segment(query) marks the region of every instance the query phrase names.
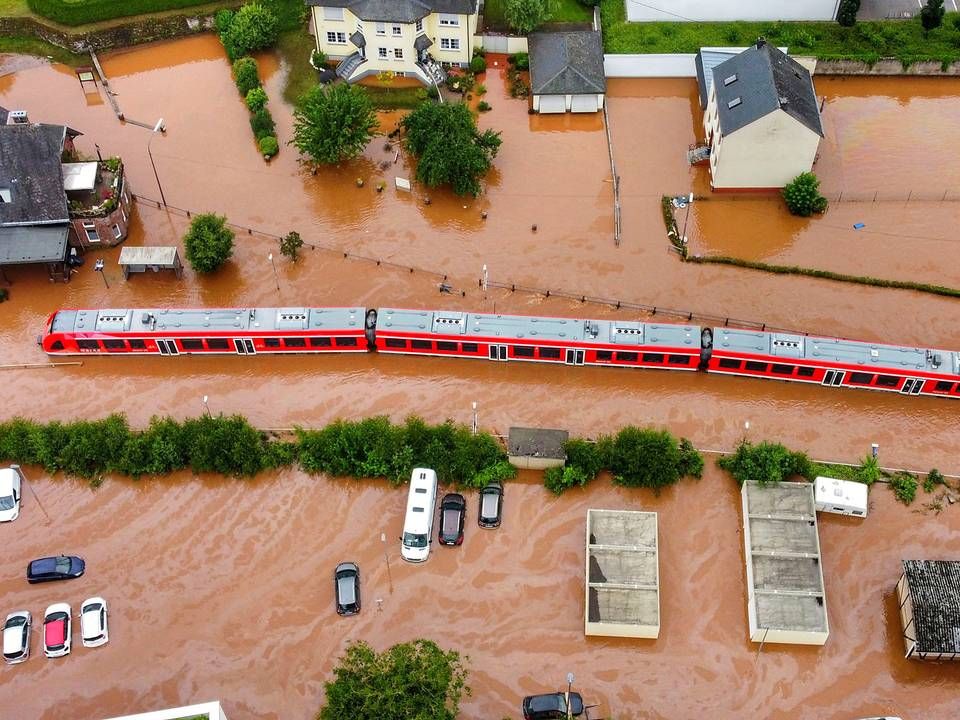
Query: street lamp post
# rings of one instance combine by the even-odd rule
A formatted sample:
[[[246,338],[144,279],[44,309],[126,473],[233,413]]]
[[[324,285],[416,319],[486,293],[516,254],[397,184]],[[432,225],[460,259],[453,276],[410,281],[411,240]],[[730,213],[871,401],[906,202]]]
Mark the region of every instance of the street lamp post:
[[[566,711],[568,720],[569,720],[573,717],[572,712],[572,707],[570,701],[570,696],[571,692],[572,684],[575,678],[574,673],[568,672],[567,676],[567,680],[568,686],[565,698],[566,698]]]
[[[208,404],[208,396],[203,394],[202,398],[202,402],[205,410],[205,414],[209,416],[210,412]]]
[[[275,266],[273,254],[269,252],[268,259],[272,267],[275,279],[276,287],[277,291],[280,292],[280,288],[278,274]]]
[[[164,120],[161,118],[156,124],[151,133],[151,136],[147,146],[148,154],[155,177],[162,201],[164,207],[167,207],[165,197],[151,150],[151,144],[153,139],[158,132],[165,132]]]
[[[692,191],[689,195],[687,204],[683,229],[681,235],[681,243],[686,246],[687,239],[686,234],[687,222],[689,218],[690,208],[694,200],[694,195]]]
[[[109,289],[109,285],[108,281],[104,272],[104,263],[103,259],[97,259],[94,266],[94,270],[100,274],[104,282],[106,288]]]
[[[472,434],[475,435],[478,433],[478,421],[477,402],[473,400],[472,405]]]

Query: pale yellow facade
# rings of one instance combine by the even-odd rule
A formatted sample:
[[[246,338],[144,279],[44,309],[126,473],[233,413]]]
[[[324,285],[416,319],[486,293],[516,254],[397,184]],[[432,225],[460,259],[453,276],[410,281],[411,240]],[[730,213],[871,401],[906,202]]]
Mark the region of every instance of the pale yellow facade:
[[[432,13],[414,23],[363,21],[346,8],[334,8],[313,6],[311,10],[317,49],[333,60],[343,59],[359,52],[365,59],[346,79],[351,82],[383,72],[393,72],[405,77],[415,77],[428,84],[430,80],[418,63],[422,55],[415,49],[415,40],[422,35],[427,37],[433,42],[426,50],[436,62],[447,65],[466,66],[472,57],[479,14],[454,14]],[[359,31],[365,39],[365,46],[360,48],[351,41],[351,36]]]

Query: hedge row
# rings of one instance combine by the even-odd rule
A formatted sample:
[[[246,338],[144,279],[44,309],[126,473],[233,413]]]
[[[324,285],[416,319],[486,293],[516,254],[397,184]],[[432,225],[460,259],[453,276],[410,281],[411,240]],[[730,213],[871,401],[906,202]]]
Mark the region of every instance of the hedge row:
[[[64,25],[75,26],[118,18],[190,7],[208,3],[211,0],[126,0],[122,3],[115,0],[27,0],[30,10],[37,15]]]
[[[260,82],[257,62],[254,58],[247,56],[236,60],[233,64],[233,74],[236,85],[250,113],[250,125],[259,148],[261,154],[268,159],[278,153],[279,149],[273,117],[266,105],[268,101]]]
[[[113,415],[101,420],[43,424],[19,418],[0,423],[0,460],[42,466],[46,472],[82,477],[98,483],[103,475],[112,473],[138,478],[145,475],[160,475],[188,469],[196,473],[206,472],[246,478],[266,469],[297,465],[306,472],[342,477],[383,477],[398,485],[407,480],[413,467],[433,467],[442,482],[479,488],[493,479],[504,480],[516,475],[498,441],[487,433],[472,434],[466,427],[449,422],[431,427],[418,418],[410,418],[402,425],[394,425],[384,416],[356,422],[338,421],[321,430],[297,430],[295,443],[270,438],[240,416],[204,416],[179,422],[170,418],[154,418],[143,432],[130,429],[123,415]]]

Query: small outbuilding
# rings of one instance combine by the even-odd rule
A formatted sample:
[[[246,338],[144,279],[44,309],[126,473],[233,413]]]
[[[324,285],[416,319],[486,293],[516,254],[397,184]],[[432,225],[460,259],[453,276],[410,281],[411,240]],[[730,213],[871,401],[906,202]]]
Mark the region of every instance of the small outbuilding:
[[[960,660],[960,561],[931,561],[909,560],[903,562],[903,571],[896,587],[906,658],[925,660]]]
[[[150,270],[157,272],[162,269],[173,270],[177,278],[181,278],[183,266],[176,246],[126,246],[121,251],[118,262],[122,268],[124,279],[128,280],[130,273],[141,273]]]
[[[541,32],[532,33],[528,39],[531,91],[533,99],[533,110],[540,113],[595,112],[603,109],[606,86],[604,72],[601,33],[593,30],[579,31]]]
[[[516,467],[523,469],[543,469],[564,465],[566,457],[564,448],[569,436],[568,432],[563,430],[536,428],[510,427],[508,438],[508,458],[510,463]]]
[[[861,517],[866,517],[868,510],[868,488],[866,484],[853,481],[847,481],[821,476],[814,479],[816,511]]]

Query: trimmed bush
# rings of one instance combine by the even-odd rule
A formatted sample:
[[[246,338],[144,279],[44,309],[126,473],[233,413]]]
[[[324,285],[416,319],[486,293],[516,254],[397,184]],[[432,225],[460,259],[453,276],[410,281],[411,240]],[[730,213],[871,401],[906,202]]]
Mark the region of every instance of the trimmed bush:
[[[265,91],[260,86],[249,90],[245,97],[245,103],[248,109],[252,113],[257,113],[265,107],[268,101],[268,97]]]
[[[924,30],[928,32],[941,26],[945,15],[944,0],[927,0],[921,9],[920,18]]]
[[[746,481],[756,482],[762,485],[775,484],[794,476],[809,477],[811,466],[809,458],[803,452],[793,452],[781,444],[762,442],[756,445],[744,440],[737,447],[733,454],[721,456],[718,460],[718,465],[732,475],[742,487]]]
[[[837,12],[837,22],[841,25],[847,27],[852,27],[856,22],[856,15],[860,8],[861,0],[841,0]]]
[[[514,66],[518,70],[529,70],[529,55],[525,52],[521,52],[508,56],[508,63]]]
[[[826,198],[819,193],[819,181],[815,174],[806,171],[797,176],[783,189],[782,194],[791,214],[806,217],[816,213],[822,213],[826,211],[828,204]]]
[[[482,100],[478,103],[477,108],[479,112],[486,112],[491,111],[492,107],[489,103],[484,100]]]
[[[322,50],[314,49],[311,54],[311,61],[313,66],[318,69],[323,68],[327,61],[327,56]]]
[[[471,72],[476,74],[484,72],[487,68],[485,57],[478,55],[474,55],[470,62],[469,67]]]
[[[233,63],[232,70],[235,83],[241,95],[246,97],[250,91],[260,87],[260,81],[258,73],[258,66],[256,60],[250,57],[245,57],[237,60]]]
[[[235,60],[255,51],[271,47],[276,43],[279,35],[279,21],[273,12],[262,5],[254,3],[242,6],[235,14],[226,30],[219,36],[231,60]]]
[[[218,11],[214,17],[214,22],[217,33],[221,35],[228,30],[233,20],[235,13],[233,9],[226,8]]]
[[[195,271],[199,273],[210,273],[220,268],[232,255],[234,234],[226,225],[226,217],[210,213],[197,215],[192,220],[190,228],[183,239],[187,259]]]
[[[919,484],[916,477],[908,473],[901,472],[896,474],[891,478],[890,485],[894,492],[896,499],[905,505],[909,505],[914,501]]]
[[[258,141],[258,147],[261,154],[269,158],[275,156],[279,151],[279,145],[275,136],[265,136]]]
[[[250,119],[250,125],[254,135],[258,141],[266,137],[271,136],[275,137],[275,124],[271,114],[268,109],[263,108],[259,111],[251,114]]]

